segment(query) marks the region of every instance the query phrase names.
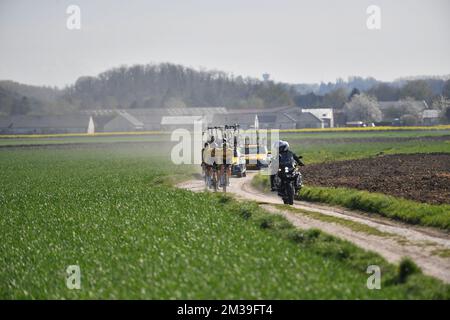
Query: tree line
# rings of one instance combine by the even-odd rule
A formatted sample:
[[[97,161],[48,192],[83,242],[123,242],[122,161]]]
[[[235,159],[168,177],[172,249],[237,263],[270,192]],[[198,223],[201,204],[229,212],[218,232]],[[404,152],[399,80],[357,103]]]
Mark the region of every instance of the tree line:
[[[402,79],[392,82],[380,82],[373,78],[351,77],[346,82],[339,78],[335,83],[307,84],[293,85],[242,77],[216,70],[199,70],[169,63],[157,64],[123,66],[108,70],[94,77],[90,76],[81,77],[73,84],[63,89],[25,85],[10,81],[0,81],[0,115],[43,114],[60,114],[82,110],[99,109],[160,108],[216,107],[239,108],[266,108],[291,105],[310,108],[319,107],[330,107],[343,110],[351,120],[359,113],[350,111],[369,105],[377,106],[378,101],[401,101],[403,115],[418,116],[417,108],[413,106],[412,100],[425,101],[432,108],[438,109],[445,115],[448,102],[450,98],[450,80],[433,77],[425,79]],[[365,113],[374,115],[371,119],[375,120],[379,118],[379,111]],[[350,107],[354,97],[356,106]],[[391,115],[399,111],[391,110]]]
[[[436,79],[418,79],[414,80],[410,80],[397,83],[377,82],[367,89],[363,89],[359,86],[349,87],[347,83],[337,87],[323,94],[316,93],[312,91],[305,93],[299,93],[294,98],[296,105],[300,106],[317,107],[332,106],[335,108],[343,108],[353,90],[357,90],[366,93],[380,101],[398,101],[403,99],[410,98],[421,101],[425,101],[430,104],[435,100],[442,96],[449,98],[450,94],[450,80]]]
[[[265,82],[250,78],[237,77],[220,71],[201,71],[179,65],[166,63],[155,65],[137,65],[130,67],[123,67],[112,69],[100,74],[96,77],[83,77],[78,79],[75,84],[65,90],[64,97],[72,104],[82,109],[150,108],[203,107],[214,107],[219,106],[231,108],[240,108],[251,107],[256,108],[273,107],[283,105],[293,105],[292,94],[282,85],[271,81]]]

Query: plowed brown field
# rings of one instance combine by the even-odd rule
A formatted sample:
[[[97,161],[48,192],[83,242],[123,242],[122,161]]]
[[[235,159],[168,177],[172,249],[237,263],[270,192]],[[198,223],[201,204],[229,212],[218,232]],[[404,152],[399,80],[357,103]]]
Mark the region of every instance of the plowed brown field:
[[[366,159],[341,161],[311,165],[302,168],[305,184],[310,185],[332,187],[345,187],[382,193],[422,202],[436,204],[450,203],[450,154],[444,153],[426,154],[385,155]]]

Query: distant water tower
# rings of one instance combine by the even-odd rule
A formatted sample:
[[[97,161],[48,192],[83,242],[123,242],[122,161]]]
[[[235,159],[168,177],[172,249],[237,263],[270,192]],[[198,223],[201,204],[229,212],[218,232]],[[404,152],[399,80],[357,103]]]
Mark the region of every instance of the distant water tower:
[[[270,77],[270,74],[266,73],[265,73],[262,75],[264,82],[268,82]]]

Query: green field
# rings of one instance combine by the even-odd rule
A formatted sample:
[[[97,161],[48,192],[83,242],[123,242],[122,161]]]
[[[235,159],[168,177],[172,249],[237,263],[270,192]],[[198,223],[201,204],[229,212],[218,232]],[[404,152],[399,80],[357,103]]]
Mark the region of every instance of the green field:
[[[73,298],[288,298],[296,299],[333,298],[450,298],[449,288],[430,278],[417,274],[400,284],[387,282],[397,277],[395,268],[376,255],[365,253],[349,244],[324,235],[298,233],[289,225],[251,207],[233,206],[234,201],[207,194],[197,194],[172,188],[168,182],[183,178],[190,168],[171,165],[166,157],[156,155],[154,147],[130,145],[94,147],[87,145],[70,148],[33,148],[9,149],[0,151],[1,178],[0,201],[2,242],[0,246],[0,297],[8,299]],[[386,282],[381,290],[367,290],[365,268],[372,263],[383,265]],[[80,265],[82,277],[82,290],[70,290],[66,288],[65,275],[66,266]],[[299,241],[299,239],[312,239],[317,241]]]
[[[374,138],[392,140],[391,143],[397,138],[408,138],[417,139],[429,137],[450,136],[450,130],[433,130],[428,130],[387,131],[347,132],[319,132],[311,133],[307,132],[297,133],[281,133],[282,138],[289,141],[298,148],[318,143],[330,143],[328,140],[334,140],[330,144],[339,143],[349,143],[349,141],[338,141],[344,139],[357,139],[369,141]],[[121,133],[108,135],[92,135],[94,136],[84,135],[73,136],[65,135],[44,135],[44,137],[39,135],[33,136],[28,135],[22,136],[14,136],[14,138],[0,135],[0,146],[34,145],[57,144],[107,143],[122,142],[162,142],[170,140],[170,133],[160,134],[122,134]]]
[[[120,136],[100,136],[64,137],[28,138],[2,138],[0,134],[0,146],[12,146],[35,145],[45,145],[68,144],[78,144],[91,143],[98,144],[124,142],[149,142],[168,141],[169,137],[168,135],[144,135],[128,136],[124,135]]]
[[[12,147],[0,148],[0,226],[3,240],[0,246],[0,298],[25,298],[158,298],[287,298],[291,299],[338,298],[350,299],[357,298],[450,298],[449,287],[421,274],[411,275],[406,282],[398,283],[398,270],[378,256],[321,233],[296,231],[288,222],[263,212],[254,205],[235,205],[233,200],[208,194],[197,194],[173,188],[173,182],[189,177],[193,169],[188,166],[174,166],[169,160],[168,136],[112,136],[10,139],[0,139],[0,145]],[[440,136],[449,132],[421,131],[417,132],[381,132],[305,133],[285,134],[295,151],[303,155],[306,163],[368,157],[384,153],[450,152],[449,140],[420,140],[427,136]],[[364,270],[370,263],[383,266],[383,290],[367,290],[366,285],[367,275]],[[70,290],[65,287],[66,266],[80,265],[82,276],[82,290]],[[65,144],[62,146],[17,148],[12,145]],[[372,141],[375,136],[383,141]]]
[[[444,152],[450,153],[450,139],[434,140],[424,140],[419,138],[425,137],[419,133],[409,136],[410,140],[398,141],[398,134],[403,134],[407,132],[392,133],[383,137],[383,141],[370,141],[374,138],[382,138],[378,135],[384,135],[386,132],[370,134],[364,133],[366,141],[339,140],[345,138],[350,138],[348,135],[353,135],[351,138],[357,139],[361,139],[361,133],[343,133],[335,134],[333,139],[328,138],[326,133],[322,134],[312,141],[308,138],[303,137],[296,134],[285,134],[280,137],[288,141],[292,149],[298,154],[303,156],[306,164],[343,160],[358,159],[384,154],[421,153]]]
[[[362,132],[358,131],[352,132],[323,132],[307,133],[309,132],[301,133],[288,133],[282,132],[281,135],[289,140],[297,140],[314,139],[318,140],[325,139],[347,139],[356,138],[361,139],[384,138],[417,138],[424,137],[439,136],[450,135],[450,130],[419,130],[397,131],[370,131]]]

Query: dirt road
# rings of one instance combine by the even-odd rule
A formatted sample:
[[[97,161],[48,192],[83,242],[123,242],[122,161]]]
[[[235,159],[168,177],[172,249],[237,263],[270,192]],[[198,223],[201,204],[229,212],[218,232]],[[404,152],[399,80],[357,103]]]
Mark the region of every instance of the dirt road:
[[[403,257],[410,257],[421,267],[424,273],[440,279],[450,284],[450,235],[446,232],[429,228],[408,225],[379,217],[370,216],[359,212],[301,201],[295,201],[294,210],[286,210],[275,205],[282,204],[281,199],[274,193],[264,193],[254,189],[251,185],[251,180],[255,173],[249,173],[246,178],[233,178],[227,192],[232,194],[239,200],[250,200],[258,202],[261,207],[270,212],[282,215],[297,227],[305,229],[310,228],[318,228],[329,234],[349,241],[364,249],[373,251],[378,253],[390,262],[396,263]],[[203,180],[191,180],[178,184],[178,187],[197,192],[205,191]],[[333,217],[332,222],[328,221]]]

